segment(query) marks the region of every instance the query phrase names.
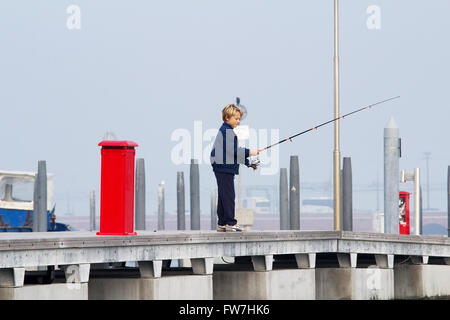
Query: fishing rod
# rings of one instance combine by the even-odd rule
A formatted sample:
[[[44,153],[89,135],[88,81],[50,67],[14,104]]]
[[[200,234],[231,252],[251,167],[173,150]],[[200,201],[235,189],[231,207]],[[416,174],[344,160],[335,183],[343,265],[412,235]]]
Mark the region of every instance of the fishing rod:
[[[262,149],[259,149],[260,152],[282,143],[286,141],[292,141],[292,139],[296,137],[311,131],[319,128],[340,119],[343,119],[348,116],[375,106],[395,99],[400,98],[400,96],[396,96],[370,105],[364,107],[356,110],[323,123],[301,132],[282,140],[274,144],[268,146]]]

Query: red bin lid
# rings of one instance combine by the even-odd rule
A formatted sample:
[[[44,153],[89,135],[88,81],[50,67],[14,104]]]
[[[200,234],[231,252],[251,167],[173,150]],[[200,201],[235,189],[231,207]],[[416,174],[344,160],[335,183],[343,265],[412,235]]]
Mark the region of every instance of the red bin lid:
[[[107,140],[103,140],[105,141],[101,141],[98,145],[104,147],[136,147],[139,145],[135,142],[131,141],[125,141]]]

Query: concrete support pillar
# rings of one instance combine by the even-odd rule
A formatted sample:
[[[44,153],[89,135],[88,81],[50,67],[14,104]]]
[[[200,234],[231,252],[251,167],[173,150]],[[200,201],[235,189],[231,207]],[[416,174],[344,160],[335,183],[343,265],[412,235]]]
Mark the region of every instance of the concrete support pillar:
[[[340,169],[340,206],[340,215],[339,219],[341,228],[338,230],[342,231],[343,225],[343,205],[343,190],[344,186],[343,185],[343,169]]]
[[[191,159],[190,170],[190,210],[191,230],[200,230],[200,195],[199,174],[199,167],[198,160],[194,159]]]
[[[90,192],[90,231],[95,231],[96,229],[96,220],[95,201],[95,192],[96,191],[92,190]]]
[[[316,268],[316,300],[322,300],[389,300],[394,298],[394,269],[382,269],[375,267],[370,267],[366,268]]]
[[[180,171],[177,174],[177,230],[186,230],[185,205],[185,189],[184,172]],[[190,259],[178,259],[178,267],[191,267]]]
[[[351,157],[343,157],[342,184],[342,196],[343,202],[342,200],[343,223],[343,231],[353,231],[353,217],[352,194],[352,176]]]
[[[146,205],[145,196],[146,192],[145,177],[145,163],[143,158],[136,159],[135,196],[135,230],[146,230],[146,224],[145,217]]]
[[[178,172],[177,173],[177,230],[184,230],[186,229],[185,224],[185,192],[184,173],[180,171]]]
[[[357,253],[337,253],[338,263],[339,261],[339,266],[342,268],[356,268],[357,264]]]
[[[49,301],[60,300],[88,300],[88,283],[53,283],[49,284],[27,285],[19,287],[0,288],[0,300],[45,300]]]
[[[450,238],[450,166],[448,166],[447,175],[447,207],[448,225],[448,235]]]
[[[313,269],[279,269],[264,272],[228,270],[224,271],[214,271],[213,276],[213,295],[215,300],[307,300],[313,300],[316,298],[315,281],[315,275],[316,271]]]
[[[422,218],[420,214],[420,170],[419,168],[415,168],[414,173],[414,208],[415,206],[414,215],[415,213],[414,220],[415,226],[414,231],[415,229],[415,235],[419,235],[422,234],[421,226],[422,224]]]
[[[158,230],[164,230],[165,228],[165,193],[164,195],[165,189],[165,182],[161,181],[158,188]]]
[[[295,254],[296,261],[297,263],[297,267],[300,269],[314,269],[316,264],[316,253],[308,253],[306,254]]]
[[[142,278],[159,278],[161,277],[163,260],[155,260],[153,261],[139,261],[138,264],[139,269],[141,277]]]
[[[177,174],[177,230],[186,230],[185,205],[185,189],[184,172],[180,171]],[[178,259],[178,267],[191,267],[190,259]]]
[[[450,265],[406,264],[401,264],[394,267],[395,287],[395,299],[423,299],[444,298],[450,296]]]
[[[47,232],[48,221],[47,212],[47,178],[46,161],[41,159],[38,163],[38,171],[35,178],[34,197],[33,222],[33,232]]]
[[[421,265],[424,264],[428,264],[429,258],[429,256],[410,256],[411,260],[411,261],[413,264],[417,264]]]
[[[290,229],[290,225],[289,202],[288,181],[287,172],[287,168],[280,168],[280,187],[279,185],[280,191],[280,230],[288,230]]]
[[[213,273],[213,270],[214,258],[193,258],[192,260],[191,258],[191,263],[193,271],[194,274],[199,275],[208,275]]]
[[[392,234],[399,234],[399,219],[398,215],[399,189],[399,141],[399,129],[392,116],[384,129],[384,213],[385,233]]]
[[[141,269],[141,278],[128,277],[106,278],[97,277],[93,278],[89,281],[89,300],[190,300],[213,300],[213,290],[212,275],[193,275],[189,272],[167,271],[167,276],[154,277],[152,272],[148,273],[148,277],[142,277],[143,272]],[[142,265],[142,261],[138,263]]]
[[[375,254],[374,257],[375,255],[376,264],[378,268],[387,269],[392,269],[394,266],[394,255],[392,255],[386,254],[388,255],[380,254]]]
[[[211,192],[211,200],[210,198],[211,206],[211,230],[215,230],[216,228],[218,219],[217,214],[217,204],[218,200],[217,189],[214,188]]]
[[[259,272],[262,271],[268,271],[272,270],[273,266],[273,255],[266,255],[262,256],[253,256],[251,257],[254,270]]]
[[[8,288],[15,287],[21,287],[24,285],[25,269],[26,268],[3,268],[5,269],[0,269],[0,287],[10,287]]]
[[[420,219],[419,228],[420,234],[423,234],[423,210],[422,193],[422,189],[420,185],[419,190],[419,213]]]
[[[79,284],[82,283],[86,283],[89,281],[90,269],[90,264],[76,264],[72,265],[66,265],[62,266],[63,271],[64,270],[66,281],[66,283],[75,283]]]
[[[299,177],[299,161],[298,156],[290,156],[290,174],[289,189],[289,193],[290,225],[290,230],[300,230],[300,191],[299,184],[300,186]]]

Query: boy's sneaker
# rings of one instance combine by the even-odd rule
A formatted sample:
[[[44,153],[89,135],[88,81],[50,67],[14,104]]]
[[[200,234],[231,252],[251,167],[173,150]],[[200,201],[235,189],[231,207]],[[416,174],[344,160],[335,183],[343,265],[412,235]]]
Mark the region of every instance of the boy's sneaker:
[[[226,232],[226,226],[224,225],[217,225],[216,231],[221,232]]]
[[[236,225],[230,226],[231,225],[226,225],[225,227],[227,232],[245,232],[245,229],[241,227],[237,224]]]

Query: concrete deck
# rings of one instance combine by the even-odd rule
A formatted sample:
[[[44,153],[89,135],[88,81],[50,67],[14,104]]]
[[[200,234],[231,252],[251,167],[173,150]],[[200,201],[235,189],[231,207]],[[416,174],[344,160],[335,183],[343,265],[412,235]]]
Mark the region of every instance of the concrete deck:
[[[14,233],[0,233],[0,268],[16,268],[40,266],[102,263],[132,261],[158,261],[170,259],[184,259],[249,256],[264,256],[288,254],[333,253],[358,254],[373,254],[387,257],[383,259],[388,263],[394,255],[427,256],[450,258],[450,238],[442,236],[391,235],[375,233],[323,231],[253,231],[242,233],[221,233],[214,231],[138,231],[137,236],[99,236],[92,232]]]
[[[198,275],[203,280],[195,284],[201,286],[193,292],[204,295],[195,296],[200,299],[376,299],[439,297],[450,297],[450,286],[439,279],[450,277],[450,238],[442,236],[391,235],[375,233],[323,231],[252,231],[241,233],[224,233],[213,231],[140,231],[134,236],[99,236],[94,232],[14,233],[0,233],[0,287],[3,298],[18,299],[37,294],[42,298],[49,297],[55,292],[62,290],[60,296],[66,299],[86,299],[87,290],[91,292],[89,299],[159,299],[163,298],[192,299],[192,282]],[[45,266],[55,266],[60,274],[64,274],[66,284],[58,284],[34,286],[29,283],[34,271],[25,276],[25,270],[39,270],[49,273],[52,269]],[[104,267],[109,263],[123,266],[122,262],[128,262],[135,266],[136,279],[125,279],[123,274],[103,280],[95,274],[100,271],[105,273],[111,271]],[[192,268],[185,276],[168,276],[167,270],[169,260],[189,261]],[[214,265],[221,257],[234,258],[234,265]],[[229,288],[230,283],[241,290],[235,292]],[[124,292],[116,296],[108,296],[108,292],[118,292]],[[74,292],[73,287],[82,289]]]

